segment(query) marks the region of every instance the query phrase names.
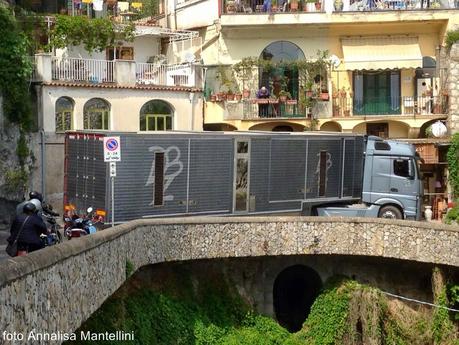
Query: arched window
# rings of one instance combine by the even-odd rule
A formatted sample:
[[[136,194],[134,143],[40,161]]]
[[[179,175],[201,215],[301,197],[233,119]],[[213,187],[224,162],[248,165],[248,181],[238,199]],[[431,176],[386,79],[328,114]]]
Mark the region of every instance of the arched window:
[[[280,67],[267,71],[260,70],[260,74],[259,87],[265,86],[265,87],[269,88],[271,94],[278,96],[280,91],[285,91],[290,93],[290,98],[297,99],[298,95],[298,70],[294,68],[283,68]],[[268,45],[261,53],[260,58],[264,60],[268,60],[274,62],[289,62],[304,59],[306,58],[302,50],[296,45],[287,41],[277,41]]]
[[[102,99],[97,98],[93,98],[86,102],[84,109],[84,129],[88,129],[109,130],[109,120],[110,106],[108,102]]]
[[[56,132],[63,132],[67,130],[71,130],[72,128],[74,103],[73,100],[67,97],[61,97],[56,101],[55,108],[55,124]]]
[[[140,111],[140,131],[157,131],[172,130],[173,124],[173,110],[169,104],[163,101],[159,100],[153,100],[148,102],[143,105]]]

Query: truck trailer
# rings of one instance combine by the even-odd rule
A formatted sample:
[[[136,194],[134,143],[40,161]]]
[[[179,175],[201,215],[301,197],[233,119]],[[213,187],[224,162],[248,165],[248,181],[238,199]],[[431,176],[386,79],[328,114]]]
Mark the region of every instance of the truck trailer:
[[[316,132],[291,133],[259,132],[198,132],[124,133],[102,132],[67,132],[65,145],[64,207],[81,210],[91,207],[104,210],[107,214],[107,219],[119,223],[141,218],[199,215],[259,215],[280,214],[376,217],[403,219],[420,219],[421,186],[416,153],[413,145],[364,135]],[[104,137],[119,137],[120,161],[116,162],[116,169],[104,160]]]

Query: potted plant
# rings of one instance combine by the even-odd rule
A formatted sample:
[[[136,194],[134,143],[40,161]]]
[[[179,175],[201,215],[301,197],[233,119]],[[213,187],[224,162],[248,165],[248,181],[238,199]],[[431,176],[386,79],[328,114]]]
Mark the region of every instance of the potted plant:
[[[315,7],[316,11],[319,11],[320,13],[321,9],[321,2],[319,1],[315,1]]]
[[[236,4],[234,0],[227,0],[226,3],[226,12],[229,13],[236,13],[237,11],[237,9]]]
[[[227,94],[226,92],[226,97],[227,101],[234,101],[235,97],[234,91],[233,91],[231,87],[228,87]]]
[[[285,90],[281,90],[279,93],[279,100],[284,103],[290,98],[291,98],[291,94],[287,91]]]
[[[334,3],[334,7],[335,11],[342,11],[343,9],[343,0],[335,0]]]
[[[313,88],[313,83],[312,81],[308,81],[305,86],[305,96],[309,98],[313,97],[313,93],[312,86]]]
[[[236,93],[235,96],[236,101],[240,102],[242,99],[242,94],[240,93]]]
[[[271,12],[277,12],[278,10],[277,4],[277,0],[271,0]]]
[[[244,98],[246,99],[250,97],[250,90],[246,89],[244,89],[242,93],[243,98]]]
[[[290,3],[290,11],[298,11],[298,0],[291,0]]]

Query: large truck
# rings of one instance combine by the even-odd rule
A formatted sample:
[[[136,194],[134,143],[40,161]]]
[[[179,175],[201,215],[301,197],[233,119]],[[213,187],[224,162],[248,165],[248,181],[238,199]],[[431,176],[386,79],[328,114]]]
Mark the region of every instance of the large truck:
[[[67,209],[83,210],[89,207],[105,210],[108,222],[114,217],[114,222],[119,223],[141,218],[195,215],[260,215],[281,214],[376,217],[403,219],[420,219],[421,185],[415,149],[410,144],[369,136],[339,133],[309,132],[295,133],[255,132],[167,132],[155,133],[67,132],[65,144],[66,152],[65,163],[64,202]],[[113,166],[104,161],[104,137],[119,137],[120,161],[116,162],[116,174]]]

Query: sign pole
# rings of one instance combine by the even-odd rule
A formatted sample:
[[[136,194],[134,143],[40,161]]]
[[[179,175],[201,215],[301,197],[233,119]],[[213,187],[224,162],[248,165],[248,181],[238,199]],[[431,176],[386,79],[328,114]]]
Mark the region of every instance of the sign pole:
[[[121,161],[121,146],[120,137],[117,136],[113,137],[104,137],[103,142],[104,140],[104,162],[109,162],[109,168],[111,183],[111,218],[112,228],[115,224],[115,203],[114,199],[115,195],[114,190],[115,186],[116,168],[116,162]]]
[[[112,211],[111,217],[112,223],[112,227],[114,227],[115,222],[114,218],[115,220],[114,201],[114,182],[115,178],[113,175],[111,178],[111,199],[112,203],[111,207]]]

